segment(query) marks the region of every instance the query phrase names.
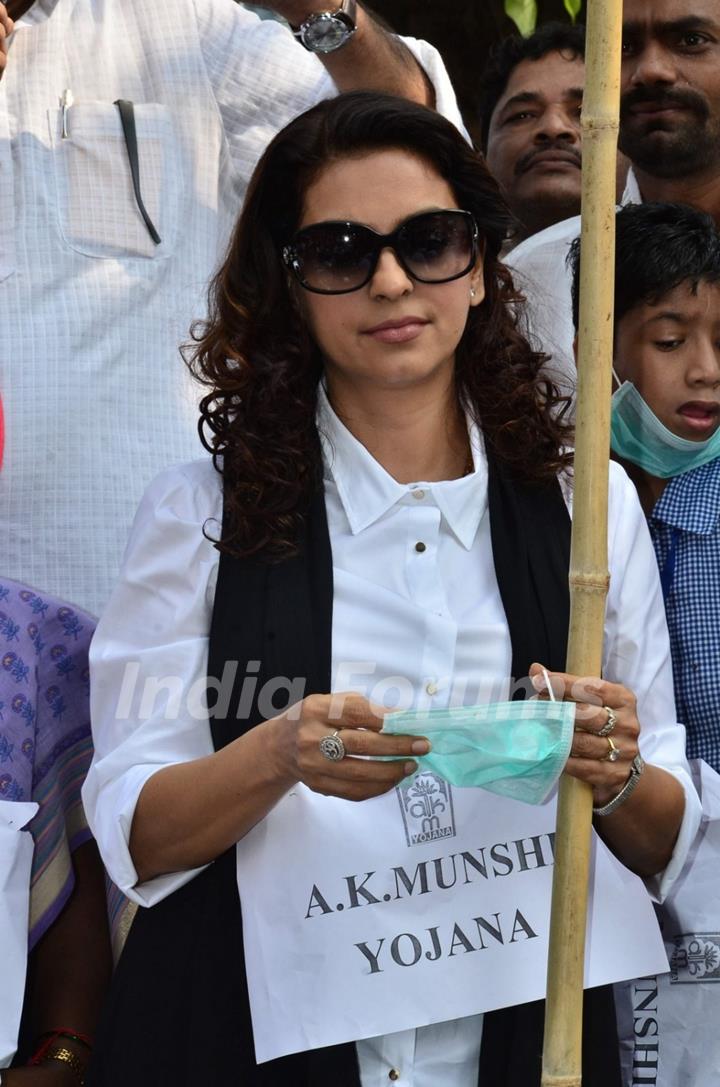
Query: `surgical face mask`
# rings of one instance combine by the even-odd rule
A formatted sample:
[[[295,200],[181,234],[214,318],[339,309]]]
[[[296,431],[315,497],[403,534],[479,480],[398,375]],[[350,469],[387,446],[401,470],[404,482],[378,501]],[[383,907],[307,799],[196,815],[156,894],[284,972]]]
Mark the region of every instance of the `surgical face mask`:
[[[499,795],[533,804],[542,804],[551,793],[563,770],[571,749],[575,715],[575,703],[531,699],[444,710],[402,711],[385,716],[383,733],[424,736],[432,743],[432,750],[425,756],[414,756],[421,770],[431,770],[453,785],[460,787],[481,787]]]
[[[653,476],[664,479],[672,478],[720,457],[720,427],[709,439],[695,442],[683,438],[670,431],[657,417],[632,383],[625,381],[613,395],[611,403],[611,447],[618,456],[635,464]]]

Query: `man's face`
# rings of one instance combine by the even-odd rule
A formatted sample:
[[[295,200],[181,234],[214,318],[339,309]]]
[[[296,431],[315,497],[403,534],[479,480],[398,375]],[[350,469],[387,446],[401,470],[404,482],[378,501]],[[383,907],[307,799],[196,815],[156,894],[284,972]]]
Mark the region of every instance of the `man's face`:
[[[720,166],[720,0],[625,0],[624,11],[620,147],[636,166],[653,177],[670,179],[693,176]]]
[[[489,128],[486,158],[490,169],[498,181],[514,213],[529,234],[580,211],[581,184],[580,117],[585,71],[583,59],[555,51],[536,61],[528,60],[520,62],[511,74],[508,84],[493,113]]]

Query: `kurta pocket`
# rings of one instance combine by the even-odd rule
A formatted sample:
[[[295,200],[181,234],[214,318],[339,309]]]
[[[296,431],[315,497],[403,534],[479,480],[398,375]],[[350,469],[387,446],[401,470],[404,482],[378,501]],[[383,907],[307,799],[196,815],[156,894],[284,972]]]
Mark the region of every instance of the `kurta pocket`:
[[[169,110],[162,104],[148,103],[134,104],[139,179],[143,205],[161,240],[156,243],[139,208],[133,184],[131,165],[119,110],[114,103],[86,102],[69,106],[64,120],[62,108],[48,111],[59,230],[69,248],[90,257],[110,259],[162,259],[172,254],[176,242],[182,187],[179,150]]]

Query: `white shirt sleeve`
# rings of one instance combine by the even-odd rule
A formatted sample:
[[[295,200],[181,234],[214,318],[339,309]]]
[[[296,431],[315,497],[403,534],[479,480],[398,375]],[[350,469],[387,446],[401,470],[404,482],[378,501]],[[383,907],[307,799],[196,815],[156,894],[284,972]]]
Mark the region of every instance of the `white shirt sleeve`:
[[[95,753],[82,793],[87,817],[112,881],[133,901],[149,907],[189,881],[199,869],[160,876],[139,886],[128,846],[134,812],[140,792],[149,778],[162,767],[210,755],[213,747],[204,696],[209,630],[219,554],[202,532],[203,524],[210,536],[219,536],[222,503],[221,480],[209,459],[163,472],[147,489],[136,516],[117,585],[98,627],[90,649],[92,722]]]
[[[682,868],[700,823],[701,807],[691,776],[685,753],[685,728],[676,721],[669,639],[656,559],[645,518],[634,487],[620,466],[610,462],[609,548],[611,577],[606,610],[603,674],[609,681],[622,683],[635,693],[641,730],[639,744],[642,756],[647,762],[663,768],[679,780],[685,791],[685,813],[671,861],[663,873],[648,882],[649,889],[658,902],[664,899]]]
[[[278,131],[292,119],[315,104],[337,93],[335,85],[321,61],[295,41],[287,27],[275,20],[263,20],[232,0],[194,0],[199,39],[209,79],[216,98],[235,171],[244,185],[254,169],[258,156]],[[435,89],[436,109],[465,132],[453,88],[440,54],[429,43],[411,38],[401,38],[426,72]]]

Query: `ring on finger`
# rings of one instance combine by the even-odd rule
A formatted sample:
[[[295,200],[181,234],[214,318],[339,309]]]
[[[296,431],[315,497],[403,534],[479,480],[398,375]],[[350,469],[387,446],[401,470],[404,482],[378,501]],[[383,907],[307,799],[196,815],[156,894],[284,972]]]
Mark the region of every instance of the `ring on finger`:
[[[346,755],[345,745],[339,735],[339,731],[337,730],[332,734],[324,736],[319,742],[319,747],[321,755],[326,759],[333,762],[342,760]]]
[[[603,706],[603,708],[607,714],[607,722],[600,731],[596,734],[601,737],[606,738],[612,734],[617,722],[617,716],[614,710],[607,706]]]
[[[607,736],[606,739],[609,746],[608,753],[599,761],[606,761],[615,762],[620,758],[621,754],[620,749],[616,746],[611,737]]]

